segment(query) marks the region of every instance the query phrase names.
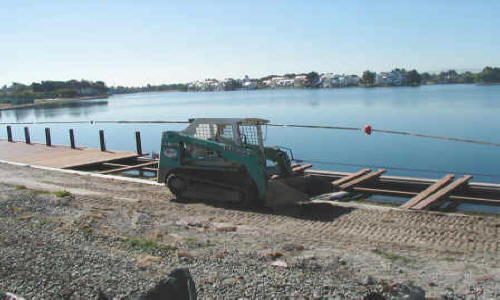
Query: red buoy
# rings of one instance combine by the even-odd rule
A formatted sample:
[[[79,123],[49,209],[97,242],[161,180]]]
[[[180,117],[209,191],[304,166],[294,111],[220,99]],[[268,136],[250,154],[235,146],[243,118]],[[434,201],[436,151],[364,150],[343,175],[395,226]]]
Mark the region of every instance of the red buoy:
[[[366,125],[365,124],[364,129],[365,134],[370,135],[371,135],[372,131],[372,129],[371,125]]]

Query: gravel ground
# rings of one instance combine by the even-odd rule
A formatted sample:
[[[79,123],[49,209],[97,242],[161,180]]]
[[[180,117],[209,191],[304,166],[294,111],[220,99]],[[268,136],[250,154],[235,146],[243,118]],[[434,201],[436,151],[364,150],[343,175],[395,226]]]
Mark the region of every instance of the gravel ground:
[[[184,204],[168,201],[173,197],[166,188],[92,178],[0,164],[0,291],[10,292],[31,299],[94,299],[99,289],[120,298],[134,291],[147,290],[177,267],[188,267],[192,275],[200,298],[280,298],[291,296],[326,298],[362,298],[370,291],[379,291],[387,297],[397,299],[396,295],[413,284],[425,291],[427,296],[455,295],[456,300],[465,294],[481,294],[480,299],[500,298],[499,218],[407,212],[379,207],[343,204],[315,204],[284,212],[246,211],[202,203]],[[61,190],[71,191],[70,195],[52,193]]]
[[[362,297],[367,289],[362,284],[348,281],[348,267],[341,267],[337,257],[332,257],[333,261],[328,264],[319,266],[312,257],[299,259],[286,268],[271,266],[272,258],[255,252],[241,252],[236,249],[219,249],[209,242],[200,242],[193,238],[187,241],[190,245],[184,247],[184,251],[156,244],[143,245],[130,238],[97,234],[90,231],[89,223],[79,221],[68,224],[60,220],[62,215],[74,213],[71,208],[72,197],[58,198],[51,194],[0,185],[2,196],[0,210],[0,226],[3,230],[0,236],[1,250],[0,267],[1,289],[27,298],[40,299],[66,298],[73,299],[93,299],[100,289],[119,298],[135,291],[147,290],[176,267],[185,266],[189,268],[197,284],[199,298],[238,297],[271,297],[283,295],[341,295],[347,297]],[[190,254],[189,249],[212,245],[213,251],[198,255]],[[289,251],[299,246],[289,245]],[[219,227],[229,231],[233,228]]]

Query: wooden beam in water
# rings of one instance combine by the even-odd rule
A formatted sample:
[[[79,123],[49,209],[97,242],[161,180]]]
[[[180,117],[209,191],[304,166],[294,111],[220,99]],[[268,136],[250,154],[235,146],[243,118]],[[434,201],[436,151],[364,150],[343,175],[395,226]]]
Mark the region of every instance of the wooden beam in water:
[[[7,134],[8,142],[13,142],[13,139],[11,126],[7,126]]]
[[[52,145],[51,141],[51,137],[50,128],[45,128],[46,145],[46,146],[51,147]]]
[[[356,186],[365,182],[376,178],[387,171],[386,169],[380,169],[376,171],[365,175],[358,178],[350,181],[339,186],[343,190],[350,190]]]
[[[72,149],[75,149],[76,148],[74,135],[74,131],[73,129],[69,129],[70,143]]]
[[[468,181],[474,176],[470,175],[466,175],[446,186],[417,204],[410,208],[412,209],[416,209],[420,210],[429,208],[436,205],[440,203],[448,197],[452,192],[458,188],[463,186],[468,183]]]
[[[29,129],[28,127],[24,127],[25,141],[26,144],[31,144],[30,135]]]
[[[397,190],[392,190],[376,188],[360,187],[354,187],[352,190],[355,192],[368,193],[370,194],[383,195],[395,197],[403,197],[407,198],[408,197],[412,197],[418,194],[419,193]]]
[[[112,167],[126,167],[131,166],[126,164],[113,163],[109,163],[105,162],[106,163],[102,163],[102,165]],[[144,171],[157,172],[158,170],[158,168],[143,167],[140,169],[146,170]]]
[[[412,177],[399,176],[381,175],[376,182],[368,182],[362,185],[365,188],[369,188],[387,190],[406,191],[411,192],[414,194],[407,197],[411,197],[416,195],[438,181],[439,179]],[[466,189],[462,189],[454,191],[450,199],[457,197],[464,197],[468,199],[480,199],[481,202],[484,199],[490,199],[494,204],[496,200],[500,200],[500,184],[477,182],[469,182]],[[351,175],[353,173],[331,171],[311,170],[305,170],[306,174],[322,178],[332,181],[340,179],[343,177]]]
[[[106,151],[105,141],[104,132],[103,130],[99,130],[100,142],[100,147],[101,151]]]
[[[132,170],[137,169],[144,167],[150,166],[156,164],[157,164],[156,160],[155,162],[149,162],[131,166],[122,167],[115,169],[102,171],[98,173],[102,174],[107,174],[120,172]]]
[[[141,136],[139,131],[137,131],[135,132],[136,140],[136,147],[137,153],[140,157],[141,156],[143,155],[142,150]]]
[[[302,172],[307,169],[312,167],[312,164],[306,164],[304,165],[298,166],[292,169],[293,172],[296,173]]]
[[[334,186],[339,186],[347,182],[371,172],[371,170],[370,168],[366,168],[359,171],[346,176],[331,182]]]
[[[386,189],[375,188],[359,187],[354,187],[353,190],[355,192],[367,193],[375,195],[381,195],[395,197],[403,197],[407,198],[410,197],[414,197],[420,193],[415,192],[411,192],[398,190]],[[447,198],[452,201],[476,204],[489,205],[500,205],[500,200],[484,198],[465,196],[451,195]]]
[[[399,207],[402,209],[409,209],[417,204],[448,184],[455,178],[455,174],[447,174],[447,175],[424,190],[414,197],[413,197],[408,201]]]

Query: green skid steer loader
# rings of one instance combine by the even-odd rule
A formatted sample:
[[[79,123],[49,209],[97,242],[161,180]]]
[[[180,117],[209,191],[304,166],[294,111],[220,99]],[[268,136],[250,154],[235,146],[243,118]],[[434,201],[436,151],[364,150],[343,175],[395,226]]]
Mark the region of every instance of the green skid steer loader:
[[[262,127],[268,124],[267,120],[251,118],[204,118],[190,120],[188,127],[182,131],[169,131],[163,132],[159,160],[158,182],[166,184],[179,200],[186,199],[201,199],[236,202],[248,206],[275,205],[281,202],[286,203],[303,201],[314,195],[330,192],[332,187],[329,182],[323,182],[303,175],[303,168],[298,168],[300,172],[294,172],[290,158],[285,150],[278,147],[264,147]],[[267,165],[268,161],[273,163],[272,167]]]

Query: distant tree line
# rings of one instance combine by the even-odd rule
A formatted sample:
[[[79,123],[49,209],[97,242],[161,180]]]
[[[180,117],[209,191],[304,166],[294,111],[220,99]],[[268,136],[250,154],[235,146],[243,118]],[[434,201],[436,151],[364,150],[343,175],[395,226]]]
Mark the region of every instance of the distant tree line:
[[[0,92],[0,101],[5,102],[9,102],[13,104],[28,103],[32,102],[36,99],[69,98],[73,98],[87,96],[94,96],[107,95],[109,90],[105,83],[101,81],[94,82],[85,80],[71,80],[67,81],[43,81],[39,83],[34,82],[30,85],[27,85],[19,83],[13,83],[9,86],[4,85]]]
[[[141,87],[135,87],[117,86],[113,86],[109,88],[109,92],[112,94],[139,93],[137,92],[149,92],[172,91],[187,91],[187,84],[177,83],[179,84],[171,84],[151,85],[149,84],[145,86]]]
[[[87,96],[98,96],[102,95],[144,92],[177,91],[188,91],[189,84],[181,83],[174,84],[148,85],[141,87],[129,87],[121,86],[107,87],[104,81],[70,80],[68,81],[43,81],[39,83],[34,82],[29,85],[14,82],[9,86],[4,85],[0,90],[0,102],[9,102],[15,104],[32,102],[36,99],[65,98],[73,98]],[[375,73],[368,70],[362,73],[360,84],[364,86],[385,86],[389,85],[408,86],[415,86],[423,84],[481,83],[480,84],[500,83],[500,68],[486,66],[480,73],[465,72],[459,73],[454,70],[450,70],[432,74],[426,72],[420,73],[416,70],[395,69],[390,72]],[[252,81],[256,83],[256,88],[269,88],[264,85],[265,81],[278,77],[277,75],[270,75],[256,79],[251,79],[247,76],[243,79],[227,79],[223,81],[221,90],[237,90],[242,88],[242,84],[247,81]],[[323,75],[315,72],[296,74],[292,73],[284,74],[282,77],[288,80],[298,78],[299,75],[305,79],[302,87],[311,88],[318,87]],[[386,82],[379,82],[383,76],[390,77]],[[205,80],[217,82],[214,78]]]
[[[464,83],[482,83],[486,84],[493,83],[500,83],[500,68],[492,67],[485,67],[481,72],[477,73],[468,72],[459,73],[454,70],[443,71],[443,72],[431,74],[427,72],[421,73],[415,70],[407,71],[404,69],[395,69],[391,72],[378,74],[368,70],[362,73],[361,82],[365,86],[370,86],[385,85],[378,82],[377,77],[386,74],[389,76],[395,73],[397,74],[401,74],[403,80],[401,85],[414,86],[425,84],[441,84]]]

